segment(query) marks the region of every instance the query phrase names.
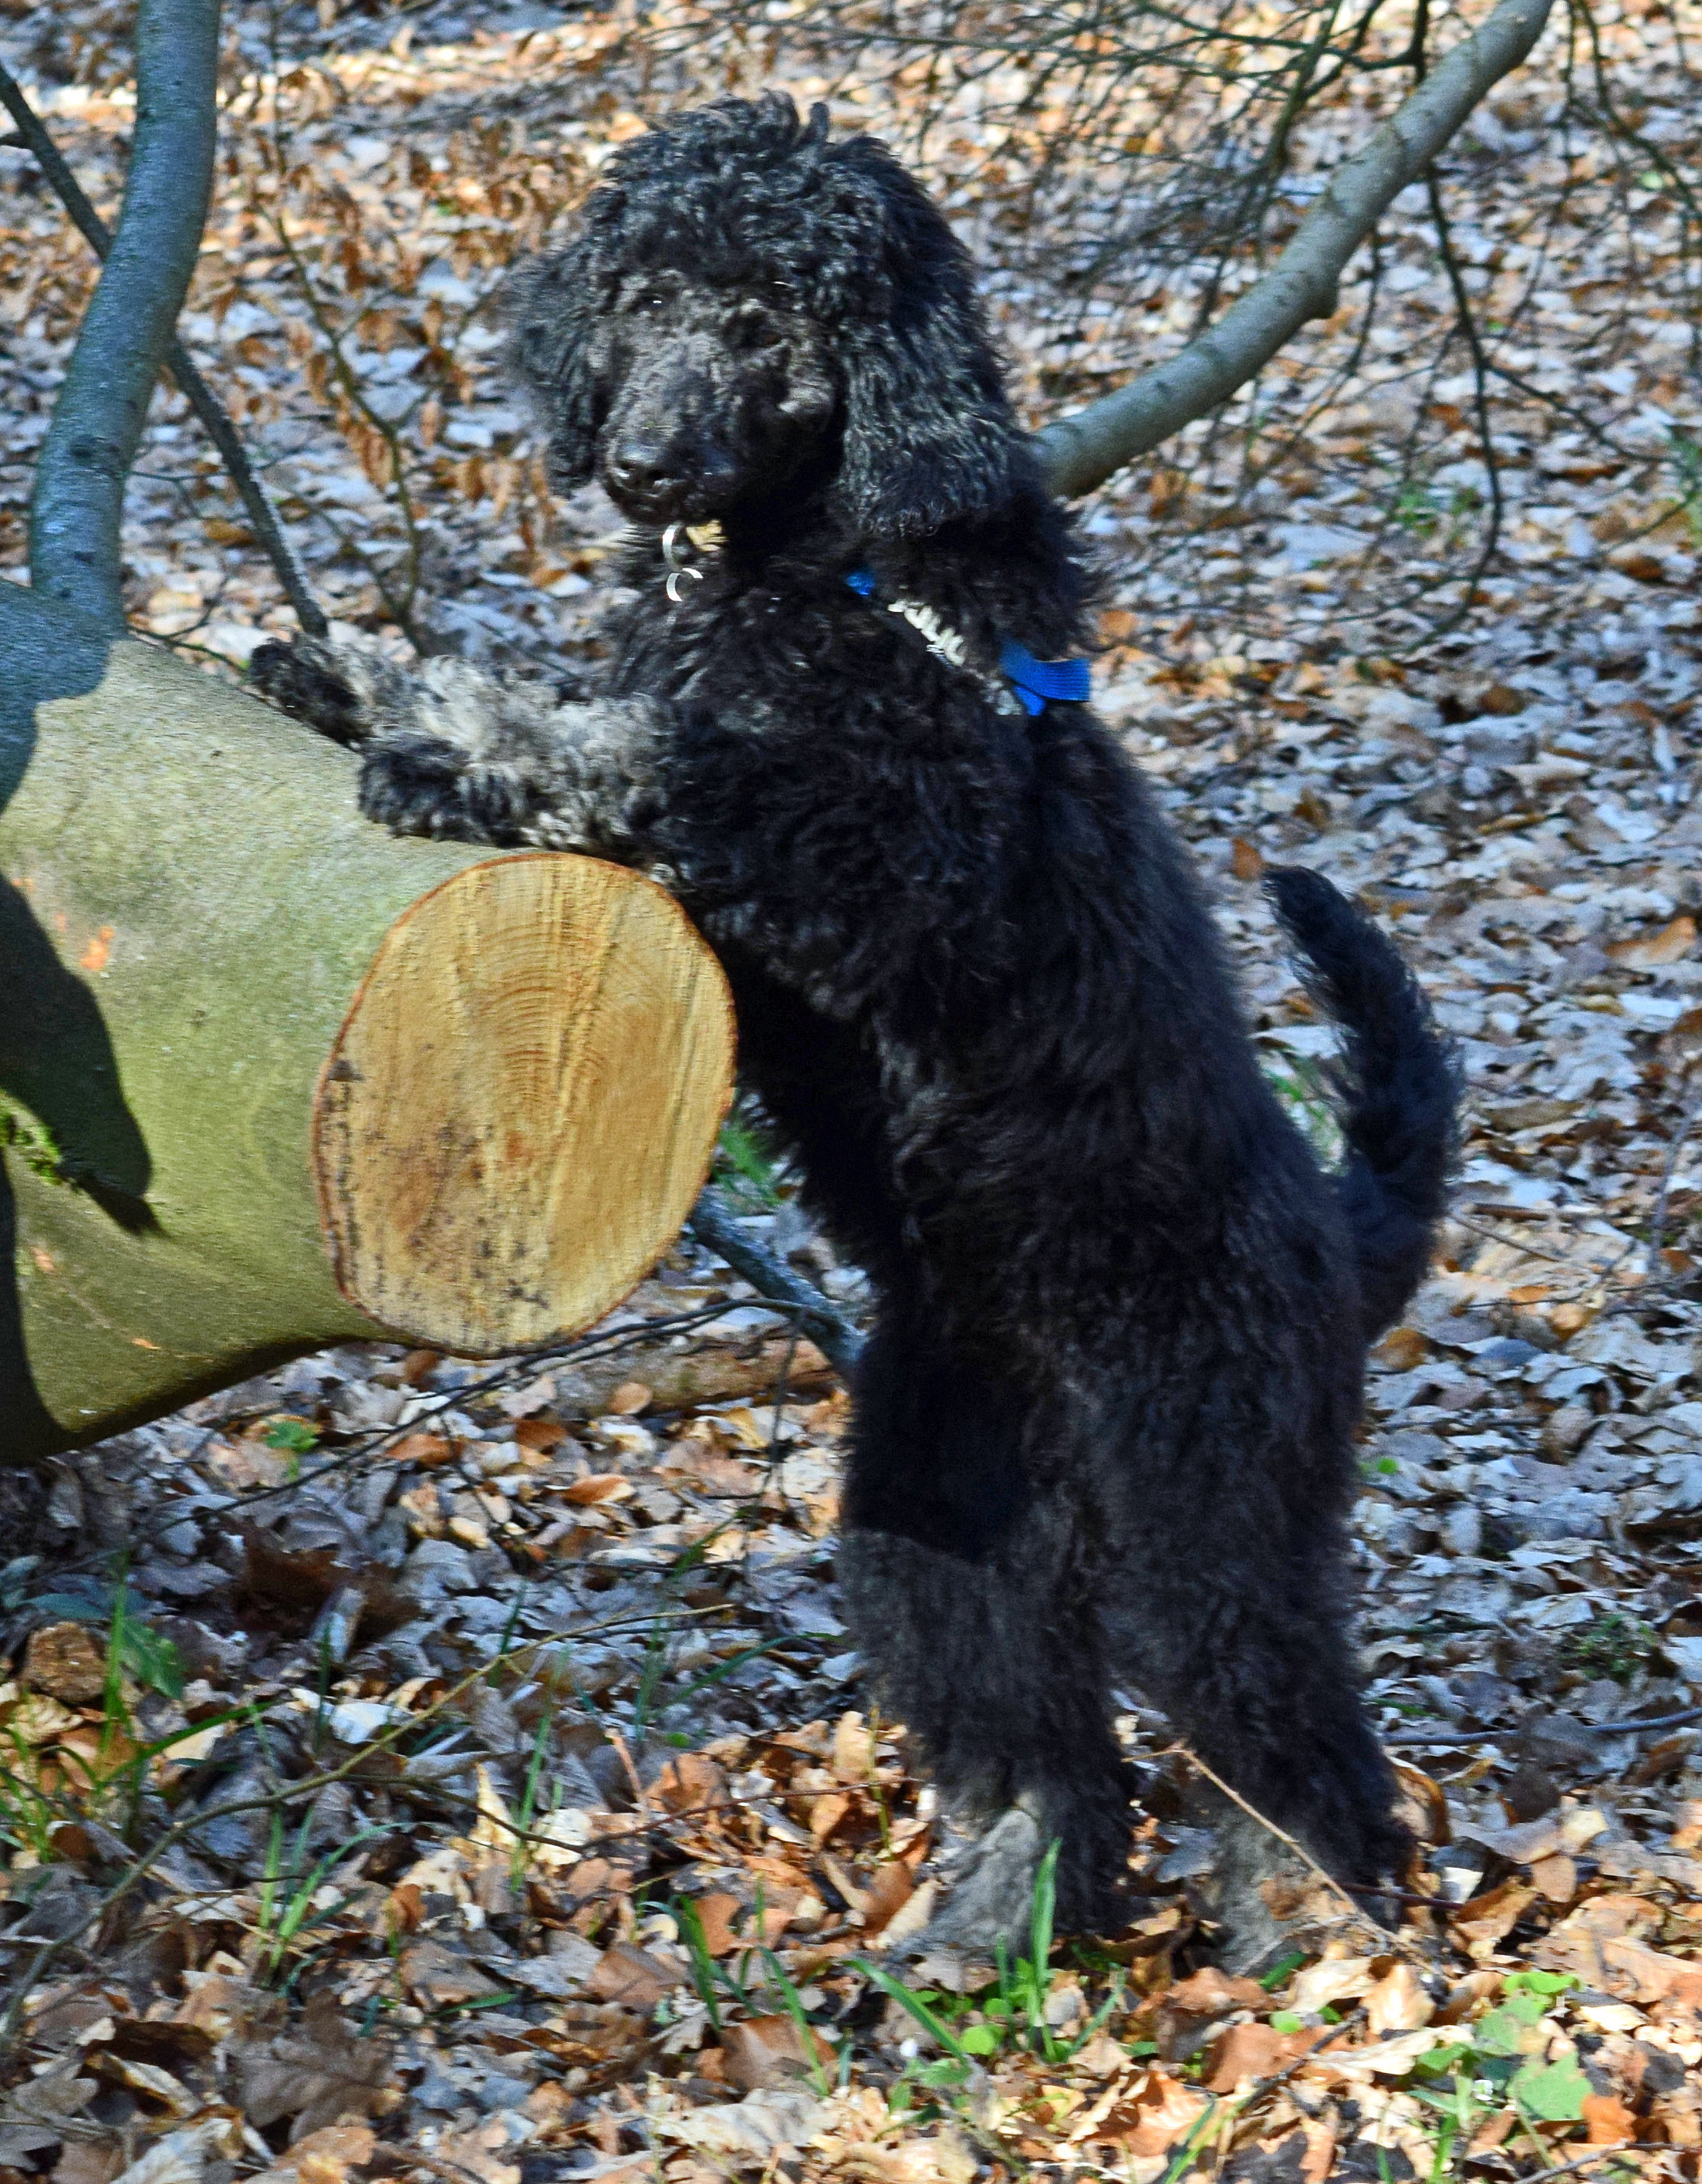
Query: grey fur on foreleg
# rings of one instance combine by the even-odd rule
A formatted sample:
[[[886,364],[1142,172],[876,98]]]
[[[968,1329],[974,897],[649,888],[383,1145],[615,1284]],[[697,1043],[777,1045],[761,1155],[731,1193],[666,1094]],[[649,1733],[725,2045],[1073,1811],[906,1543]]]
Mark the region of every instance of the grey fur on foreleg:
[[[495,676],[459,659],[438,656],[405,671],[370,645],[304,640],[259,649],[251,668],[251,685],[281,708],[362,755],[360,801],[363,815],[399,833],[505,846],[527,844],[595,853],[639,864],[649,861],[639,816],[651,795],[666,726],[659,708],[646,700],[564,700],[543,680]]]

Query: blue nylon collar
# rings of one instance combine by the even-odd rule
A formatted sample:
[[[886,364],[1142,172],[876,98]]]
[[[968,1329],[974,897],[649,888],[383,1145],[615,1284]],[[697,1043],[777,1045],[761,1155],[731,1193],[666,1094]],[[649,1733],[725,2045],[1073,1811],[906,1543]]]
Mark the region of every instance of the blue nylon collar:
[[[1028,714],[1038,716],[1048,701],[1085,703],[1091,696],[1091,671],[1087,660],[1041,660],[1013,639],[1007,638],[1001,644],[999,669],[1015,690]],[[860,567],[846,576],[847,585],[862,598],[873,598],[876,578],[868,567]]]

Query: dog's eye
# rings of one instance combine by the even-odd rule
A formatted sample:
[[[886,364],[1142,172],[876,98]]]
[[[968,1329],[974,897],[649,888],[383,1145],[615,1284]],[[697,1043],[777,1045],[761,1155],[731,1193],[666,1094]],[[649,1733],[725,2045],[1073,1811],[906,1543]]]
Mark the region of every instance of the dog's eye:
[[[642,291],[634,300],[632,307],[636,312],[651,314],[665,309],[672,300],[669,292],[663,288],[656,287]]]

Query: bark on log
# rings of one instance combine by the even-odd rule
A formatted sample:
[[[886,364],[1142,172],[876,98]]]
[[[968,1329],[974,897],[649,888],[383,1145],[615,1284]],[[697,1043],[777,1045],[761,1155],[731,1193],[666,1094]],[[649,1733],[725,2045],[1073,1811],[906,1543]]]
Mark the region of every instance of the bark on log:
[[[0,586],[0,1445],[11,1462],[89,1441],[324,1342],[391,1331],[453,1351],[515,1349],[589,1325],[640,1278],[682,1226],[706,1168],[731,1085],[731,1009],[718,966],[668,897],[639,877],[589,860],[391,839],[357,816],[349,756],[243,694],[14,587]],[[321,1236],[310,1140],[316,1134],[323,1195],[346,1295]]]

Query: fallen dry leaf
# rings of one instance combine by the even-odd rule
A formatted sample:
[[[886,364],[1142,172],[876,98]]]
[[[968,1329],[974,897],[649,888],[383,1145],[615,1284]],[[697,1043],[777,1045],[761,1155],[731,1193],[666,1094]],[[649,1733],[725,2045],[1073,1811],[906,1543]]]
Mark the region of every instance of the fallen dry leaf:
[[[1600,1989],[1616,1998],[1638,2003],[1677,2003],[1685,2008],[1702,2009],[1702,1963],[1680,1958],[1624,1936],[1604,1935],[1576,1920],[1576,1915],[1553,1931],[1531,1952],[1534,1961],[1546,1968],[1575,1971],[1586,1986]]]
[[[1376,1982],[1372,1959],[1364,1958],[1325,1958],[1297,1973],[1289,1990],[1287,2006],[1303,2014],[1314,2014],[1341,2001],[1359,1999]]]
[[[841,1716],[835,1726],[831,1763],[834,1774],[841,1783],[850,1786],[867,1784],[873,1770],[876,1758],[875,1741],[861,1713],[849,1711]]]
[[[20,1678],[25,1687],[73,1707],[98,1704],[104,1692],[107,1669],[105,1652],[86,1627],[77,1623],[62,1622],[40,1627],[29,1635]]]
[[[1369,2036],[1376,2040],[1388,2034],[1415,2031],[1430,2024],[1435,2006],[1412,1964],[1402,1959],[1364,1992],[1363,1999]]]
[[[939,1886],[932,1878],[914,1888],[896,1911],[886,1919],[876,1940],[884,1949],[922,1932],[932,1917]]]
[[[659,2136],[697,2148],[711,2156],[763,2160],[808,2142],[818,2129],[826,2114],[825,2103],[808,2093],[791,2089],[767,2089],[753,2092],[738,2103],[659,2117],[653,2126]]]
[[[292,2116],[292,2144],[326,2126],[354,2118],[388,2114],[399,2098],[393,2082],[393,2052],[387,2042],[354,2036],[330,1992],[321,1992],[309,2001],[299,2026],[269,2038],[233,2044],[229,2059],[243,2113],[258,2130]]]
[[[1098,2137],[1115,2142],[1133,2159],[1147,2159],[1168,2154],[1179,2142],[1186,2138],[1213,2104],[1208,2093],[1162,2070],[1152,2070],[1132,2098],[1114,2106],[1098,2130]]]
[[[436,1468],[449,1462],[455,1452],[455,1443],[446,1435],[424,1431],[408,1435],[391,1446],[388,1455],[396,1462],[414,1464],[426,1469]]]
[[[372,2159],[377,2142],[376,2134],[369,2125],[352,2123],[327,2126],[306,2135],[291,2147],[281,2160],[261,2174],[275,2184],[288,2184],[288,2180],[299,2180],[299,2184],[345,2184],[351,2172],[366,2167]]]
[[[1330,2047],[1314,2051],[1303,2066],[1306,2076],[1326,2082],[1358,2082],[1377,2077],[1396,2078],[1406,2075],[1418,2059],[1448,2036],[1439,2027],[1426,2026],[1357,2047]]]
[[[749,1937],[735,1930],[734,1922],[746,1908],[739,1897],[724,1892],[711,1892],[694,1900],[707,1951],[713,1957],[721,1957],[742,1946],[749,1946]]]
[[[1587,2142],[1593,2147],[1630,2144],[1637,2137],[1637,2119],[1632,2110],[1615,2095],[1591,2092],[1582,2101],[1582,2118],[1587,2128]]]
[[[1271,2076],[1282,2070],[1323,2033],[1281,2034],[1266,2023],[1246,2022],[1228,2026],[1212,2041],[1206,2052],[1203,2082],[1212,2093],[1229,2094],[1245,2081]]]
[[[1576,1861],[1565,1852],[1556,1852],[1534,1860],[1530,1868],[1532,1880],[1541,1894],[1554,1904],[1563,1906],[1570,1903],[1577,1892],[1578,1871]]]
[[[681,1753],[669,1759],[649,1791],[652,1800],[670,1814],[697,1815],[726,1802],[726,1772],[713,1761],[699,1753]]]
[[[1238,2009],[1259,2009],[1268,2007],[1270,1997],[1256,1981],[1227,1974],[1219,1967],[1208,1965],[1171,1986],[1163,1997],[1164,2008],[1180,2017],[1213,2018]]]
[[[1654,968],[1679,961],[1688,954],[1697,940],[1698,928],[1694,916],[1682,913],[1655,933],[1637,936],[1609,947],[1605,951],[1611,960],[1631,968]]]
[[[137,2159],[119,2171],[114,2184],[198,2184],[209,2159],[226,2159],[243,2149],[241,2130],[229,2115],[220,2115],[175,2130],[154,2142]]]
[[[644,2013],[652,2009],[665,1992],[688,1981],[688,1974],[683,1966],[672,1964],[633,1944],[617,1943],[605,1950],[586,1984],[590,1993]]]
[[[899,1859],[879,1865],[861,1893],[858,1907],[864,1914],[866,1931],[872,1936],[887,1929],[915,1892],[916,1883],[909,1867]]]
[[[814,2036],[814,2055],[806,2048],[801,2031],[791,2015],[776,2014],[725,2024],[721,2036],[726,2081],[745,2093],[762,2087],[793,2086],[809,2076],[813,2067],[832,2067],[836,2060],[833,2050],[818,2036]]]
[[[1510,1879],[1497,1888],[1475,1898],[1453,1914],[1449,1922],[1454,1932],[1465,1944],[1470,1956],[1480,1960],[1496,1948],[1536,1898],[1536,1890]]]
[[[566,1490],[565,1499],[575,1506],[588,1507],[630,1498],[634,1490],[632,1481],[621,1473],[589,1474],[574,1482]]]
[[[406,1944],[400,1952],[397,1967],[404,1985],[415,2001],[427,2009],[438,2009],[494,1996],[502,1989],[466,1957],[433,1940],[427,1939]]]

